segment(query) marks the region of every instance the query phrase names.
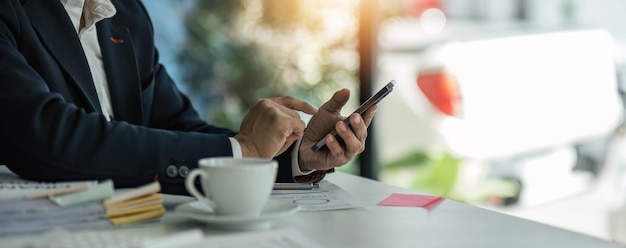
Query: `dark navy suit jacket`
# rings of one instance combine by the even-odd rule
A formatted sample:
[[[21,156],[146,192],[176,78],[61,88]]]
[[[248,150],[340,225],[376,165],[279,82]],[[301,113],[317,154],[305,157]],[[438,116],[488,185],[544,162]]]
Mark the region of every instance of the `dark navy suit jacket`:
[[[207,124],[199,117],[187,97],[180,92],[159,61],[153,38],[153,27],[145,8],[137,0],[112,0],[118,12],[114,17],[101,21],[96,25],[111,96],[115,121],[106,121],[101,111],[87,61],[80,42],[68,16],[59,0],[1,0],[0,5],[0,164],[4,163],[14,172],[26,179],[50,181],[67,180],[94,180],[113,179],[116,187],[133,187],[158,179],[165,193],[184,194],[183,177],[167,175],[166,168],[171,165],[195,168],[199,158],[232,155],[229,139],[236,132]],[[292,181],[290,150],[277,158],[280,166],[277,181]]]

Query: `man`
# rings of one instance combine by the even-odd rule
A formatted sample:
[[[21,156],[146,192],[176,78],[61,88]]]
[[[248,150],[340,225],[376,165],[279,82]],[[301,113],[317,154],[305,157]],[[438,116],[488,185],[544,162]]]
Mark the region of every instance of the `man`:
[[[184,178],[200,158],[222,156],[274,158],[280,163],[277,181],[319,181],[326,172],[346,163],[363,150],[368,127],[376,109],[371,109],[362,116],[350,115],[351,129],[345,125],[339,112],[349,98],[349,91],[344,89],[336,92],[331,99],[318,109],[291,97],[282,97],[259,100],[250,110],[237,132],[210,125],[201,119],[185,95],[180,92],[159,62],[154,43],[152,25],[147,12],[140,1],[122,0],[8,0],[0,2],[0,102],[0,162],[25,179],[43,181],[112,179],[117,187],[132,187],[156,180],[160,181],[163,193],[186,194],[183,184]],[[321,138],[326,139],[328,149],[312,153],[310,147]],[[307,127],[296,111],[314,115]],[[344,142],[338,142],[326,132],[335,128]]]

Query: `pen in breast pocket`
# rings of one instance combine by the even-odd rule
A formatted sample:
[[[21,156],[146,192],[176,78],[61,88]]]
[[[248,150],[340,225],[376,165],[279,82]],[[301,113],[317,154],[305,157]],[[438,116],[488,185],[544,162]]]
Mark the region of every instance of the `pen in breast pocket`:
[[[319,184],[315,183],[274,183],[273,190],[311,190],[315,188],[319,188]]]

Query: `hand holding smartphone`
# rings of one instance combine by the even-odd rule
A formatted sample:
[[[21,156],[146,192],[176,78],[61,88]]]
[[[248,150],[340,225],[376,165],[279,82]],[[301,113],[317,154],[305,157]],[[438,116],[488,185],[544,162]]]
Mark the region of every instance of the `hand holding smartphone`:
[[[376,93],[363,103],[360,107],[356,109],[353,113],[358,113],[362,115],[364,113],[371,107],[378,103],[392,91],[396,83],[395,80],[392,80]],[[326,135],[311,148],[313,152],[315,152],[326,146],[325,139]],[[337,133],[335,129],[328,133],[333,135],[337,141],[342,141],[340,137]],[[344,123],[350,127],[350,123],[349,118],[344,119]]]

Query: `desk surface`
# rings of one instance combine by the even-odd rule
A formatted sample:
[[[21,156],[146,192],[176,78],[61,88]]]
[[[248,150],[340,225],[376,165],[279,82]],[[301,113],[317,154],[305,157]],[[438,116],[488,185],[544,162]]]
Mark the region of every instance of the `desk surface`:
[[[423,208],[378,206],[375,205],[393,193],[419,193],[412,190],[392,186],[375,181],[343,173],[329,174],[326,179],[354,196],[364,203],[362,207],[342,210],[311,212],[300,212],[277,220],[272,223],[271,229],[294,228],[322,247],[479,247],[484,248],[499,247],[623,247],[615,243],[589,236],[484,209],[463,203],[450,200],[445,200],[429,210]],[[197,228],[201,228],[206,236],[213,236],[232,233],[210,227],[204,224],[187,219],[175,214],[167,214],[161,221],[140,227],[117,229],[112,231],[133,235],[148,236],[157,236]],[[166,195],[164,204],[168,209],[172,209],[179,204],[192,201],[191,197]]]
[[[562,229],[511,216],[446,199],[430,210],[424,208],[379,206],[375,205],[393,193],[418,193],[411,190],[392,186],[368,179],[342,173],[335,173],[327,176],[327,180],[337,185],[364,202],[363,207],[344,210],[313,212],[301,212],[278,220],[272,223],[272,229],[294,227],[307,236],[324,247],[496,247],[623,247],[618,244]],[[218,235],[225,232],[208,227],[203,224],[183,219],[175,215],[166,215],[162,223],[156,226],[123,230],[126,232],[154,235],[201,227],[206,235]]]

